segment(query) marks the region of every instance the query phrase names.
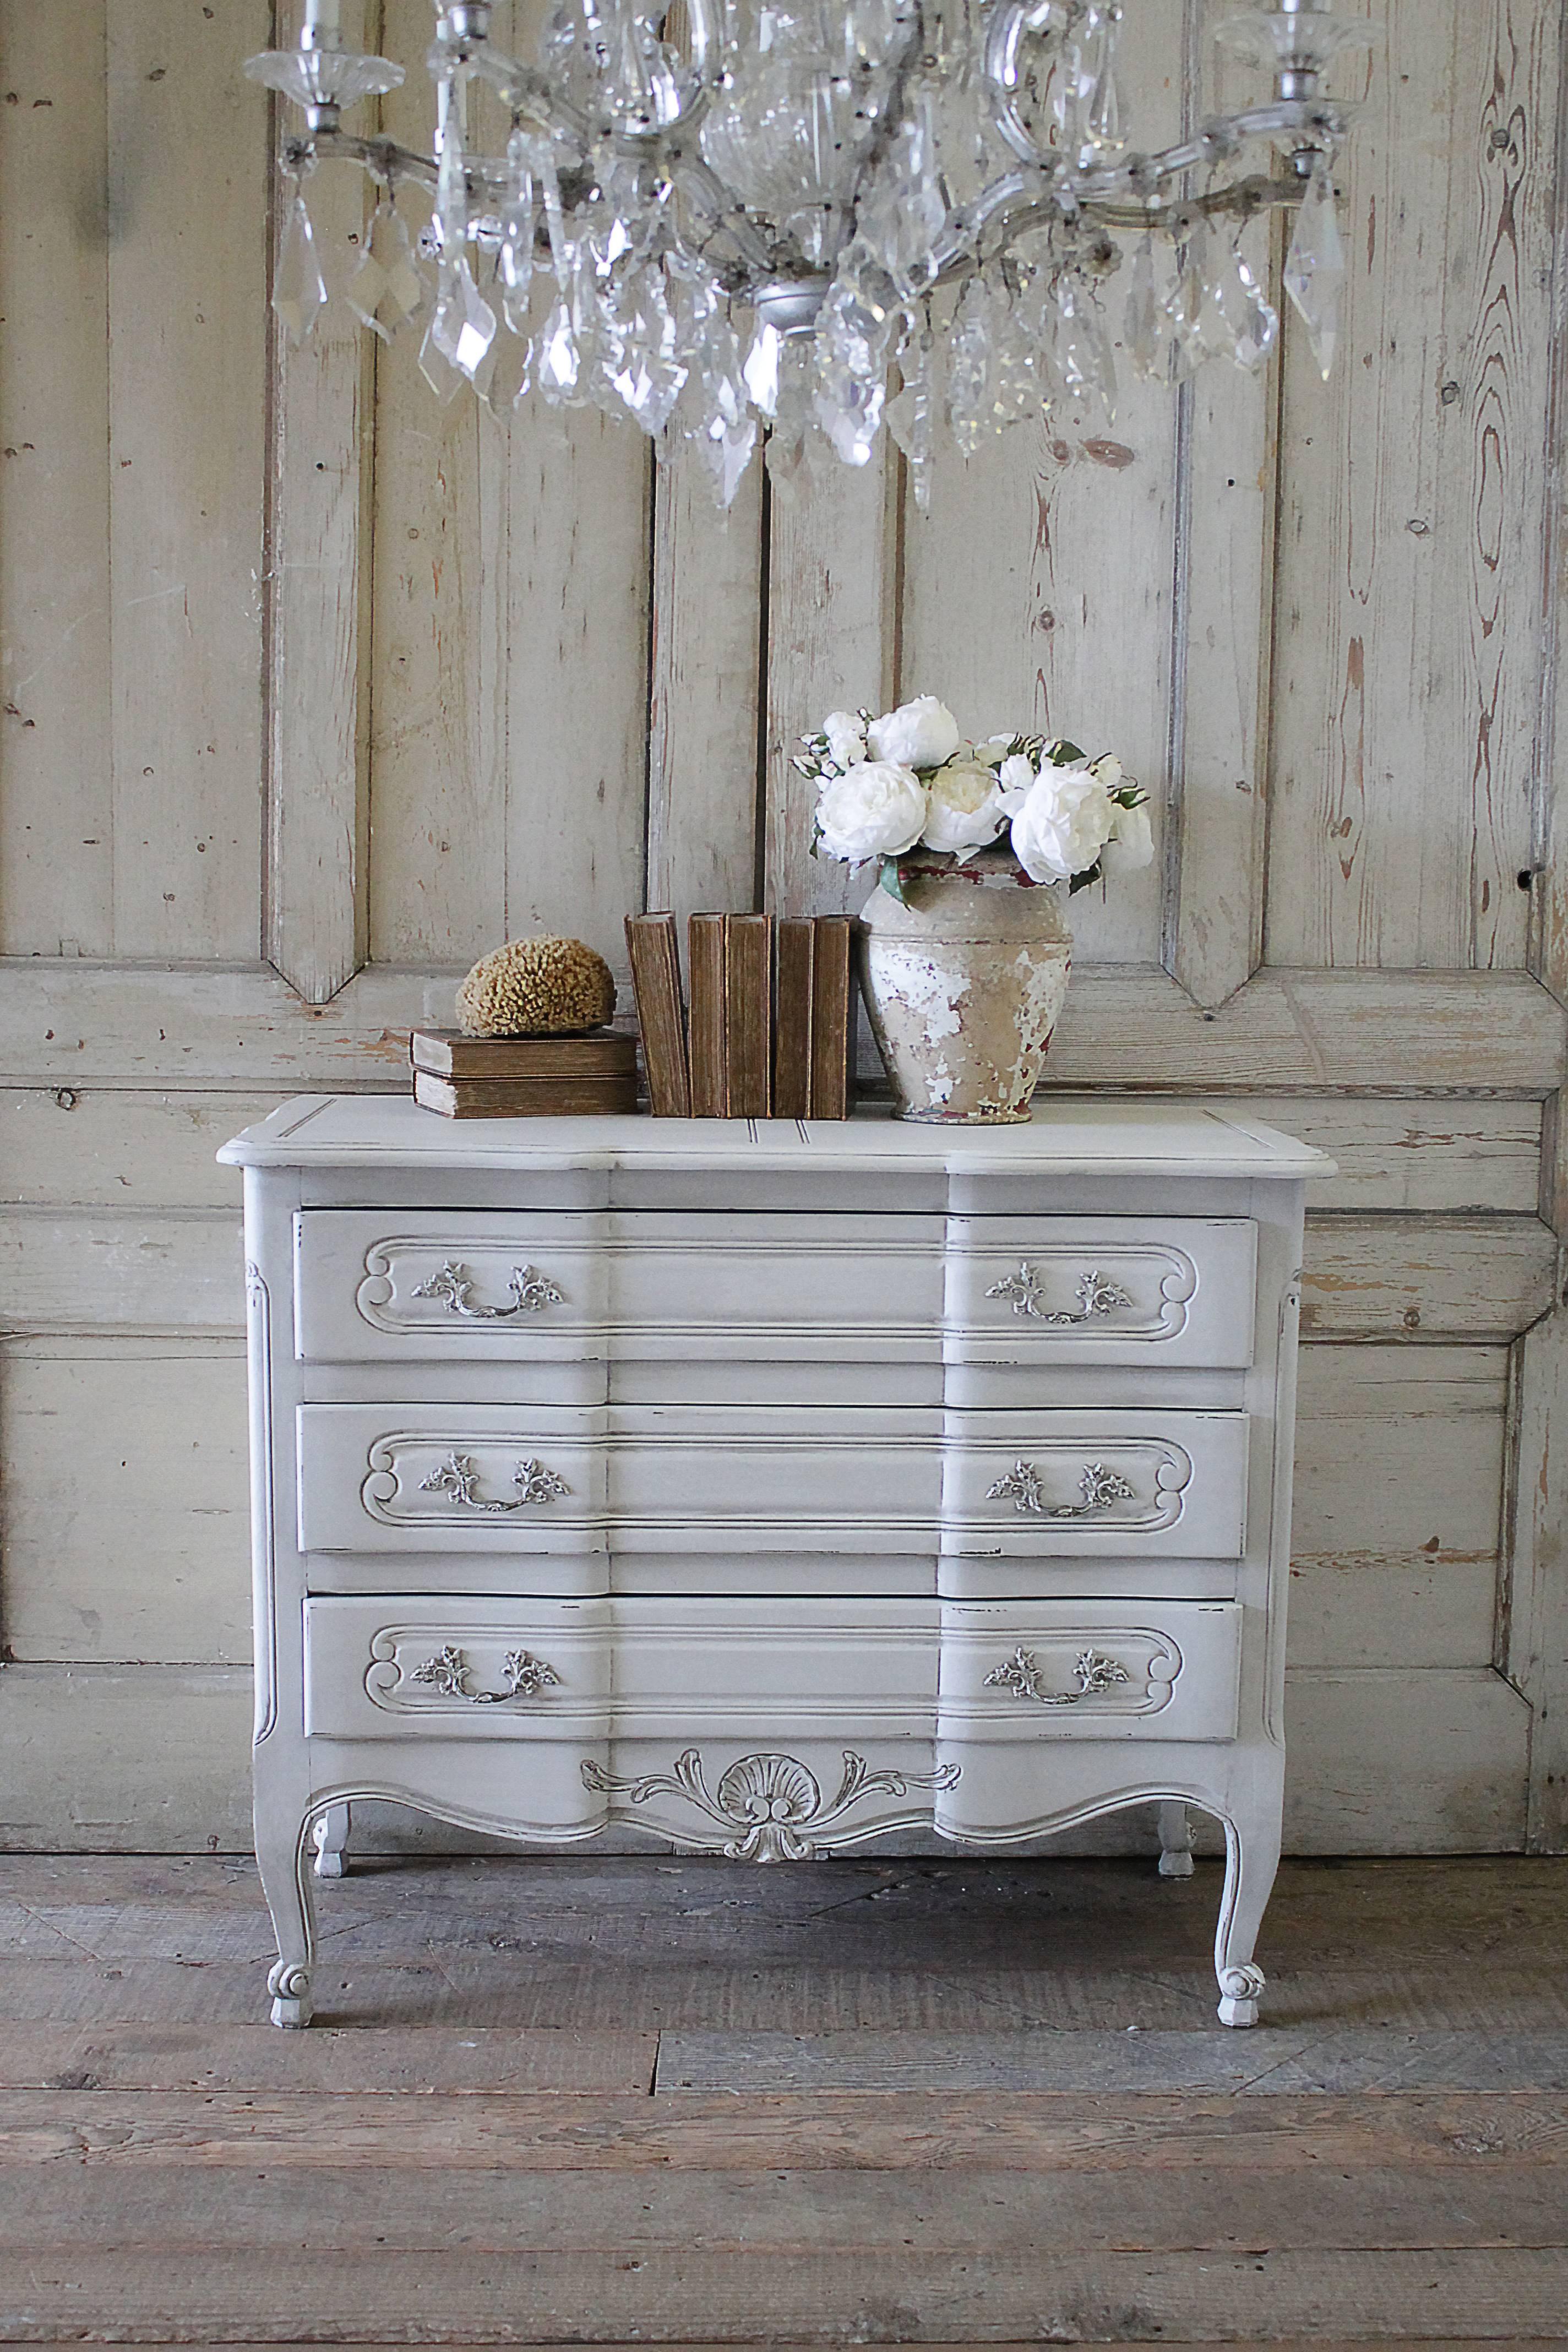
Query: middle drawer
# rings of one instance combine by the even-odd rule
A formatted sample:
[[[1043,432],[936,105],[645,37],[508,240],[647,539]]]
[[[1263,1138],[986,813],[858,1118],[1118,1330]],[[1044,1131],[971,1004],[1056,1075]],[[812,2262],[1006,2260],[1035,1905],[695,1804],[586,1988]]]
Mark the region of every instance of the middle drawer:
[[[315,1405],[299,1408],[299,1540],[301,1550],[353,1553],[829,1551],[903,1554],[933,1549],[978,1556],[1151,1556],[1235,1559],[1244,1548],[1247,1424],[1245,1414],[1137,1408],[1006,1412],[844,1407],[833,1409],[614,1405],[586,1410],[513,1405]]]

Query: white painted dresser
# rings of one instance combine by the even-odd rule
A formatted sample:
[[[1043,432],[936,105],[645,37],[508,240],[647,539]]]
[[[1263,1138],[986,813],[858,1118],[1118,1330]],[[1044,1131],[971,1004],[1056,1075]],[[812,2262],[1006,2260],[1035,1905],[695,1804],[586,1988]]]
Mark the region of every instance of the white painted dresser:
[[[873,1109],[837,1126],[608,1118],[449,1123],[385,1096],[292,1100],[219,1155],[245,1170],[252,1391],[258,1856],[280,1951],[270,1984],[277,2023],[310,2019],[311,1873],[340,1873],[353,1801],[395,1799],[459,1825],[559,1845],[622,1823],[746,1863],[817,1856],[912,1829],[995,1850],[1141,1801],[1162,1801],[1163,1868],[1186,1870],[1185,1805],[1224,1823],[1228,1858],[1215,1956],[1225,2023],[1252,2024],[1262,1981],[1251,1956],[1280,1845],[1282,1697],[1297,1300],[1304,1181],[1331,1163],[1247,1118],[1192,1108],[1049,1099],[1027,1126],[983,1129],[903,1125]]]

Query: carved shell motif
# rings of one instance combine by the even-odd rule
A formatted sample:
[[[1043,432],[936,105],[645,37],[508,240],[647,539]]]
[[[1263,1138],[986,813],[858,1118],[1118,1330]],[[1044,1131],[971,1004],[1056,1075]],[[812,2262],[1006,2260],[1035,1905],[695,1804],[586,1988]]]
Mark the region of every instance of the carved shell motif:
[[[820,1787],[811,1771],[800,1760],[782,1753],[752,1753],[738,1759],[727,1768],[717,1784],[716,1801],[721,1811],[739,1823],[803,1825],[818,1814],[822,1802]]]

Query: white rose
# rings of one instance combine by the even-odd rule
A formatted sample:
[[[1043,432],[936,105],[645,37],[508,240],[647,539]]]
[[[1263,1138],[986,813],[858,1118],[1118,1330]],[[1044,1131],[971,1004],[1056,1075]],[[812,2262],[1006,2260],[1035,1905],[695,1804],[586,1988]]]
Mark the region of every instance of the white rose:
[[[1006,806],[1010,814],[1036,782],[1037,771],[1028,757],[1022,753],[1005,756],[997,769],[997,785],[1006,797]]]
[[[1108,753],[1089,763],[1090,772],[1105,787],[1108,793],[1114,793],[1121,786],[1124,777],[1122,764],[1116,755]]]
[[[1011,821],[1011,846],[1026,872],[1037,883],[1068,879],[1093,866],[1111,832],[1117,811],[1104,785],[1084,765],[1058,768],[1047,764]]]
[[[914,846],[926,824],[927,793],[917,776],[906,766],[880,761],[862,761],[824,785],[816,806],[821,847],[829,856],[855,865],[879,856],[900,855]]]
[[[921,842],[931,850],[963,857],[995,839],[1006,819],[991,770],[984,765],[944,765],[929,778],[929,814]]]
[[[975,756],[981,762],[995,769],[1008,754],[1010,746],[1015,739],[1012,734],[992,736],[975,745]]]
[[[1101,852],[1102,870],[1107,876],[1142,869],[1152,862],[1154,848],[1152,826],[1147,803],[1140,803],[1131,809],[1117,804],[1113,828]]]
[[[829,755],[840,771],[865,761],[868,755],[865,723],[856,712],[836,711],[826,717],[822,730],[827,740]]]
[[[914,770],[939,766],[957,751],[962,739],[954,715],[932,695],[917,698],[872,721],[867,734],[872,758]]]

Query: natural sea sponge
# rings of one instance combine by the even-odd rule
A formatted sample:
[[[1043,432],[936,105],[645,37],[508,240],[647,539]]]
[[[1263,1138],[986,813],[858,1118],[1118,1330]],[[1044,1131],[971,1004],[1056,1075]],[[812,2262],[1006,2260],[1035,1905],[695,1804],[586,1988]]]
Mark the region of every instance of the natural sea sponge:
[[[615,980],[605,960],[580,940],[543,936],[513,940],[478,961],[460,985],[457,996],[458,1019],[464,1034],[476,1036],[508,1036],[576,1032],[596,1027],[611,1020],[616,1003]]]

